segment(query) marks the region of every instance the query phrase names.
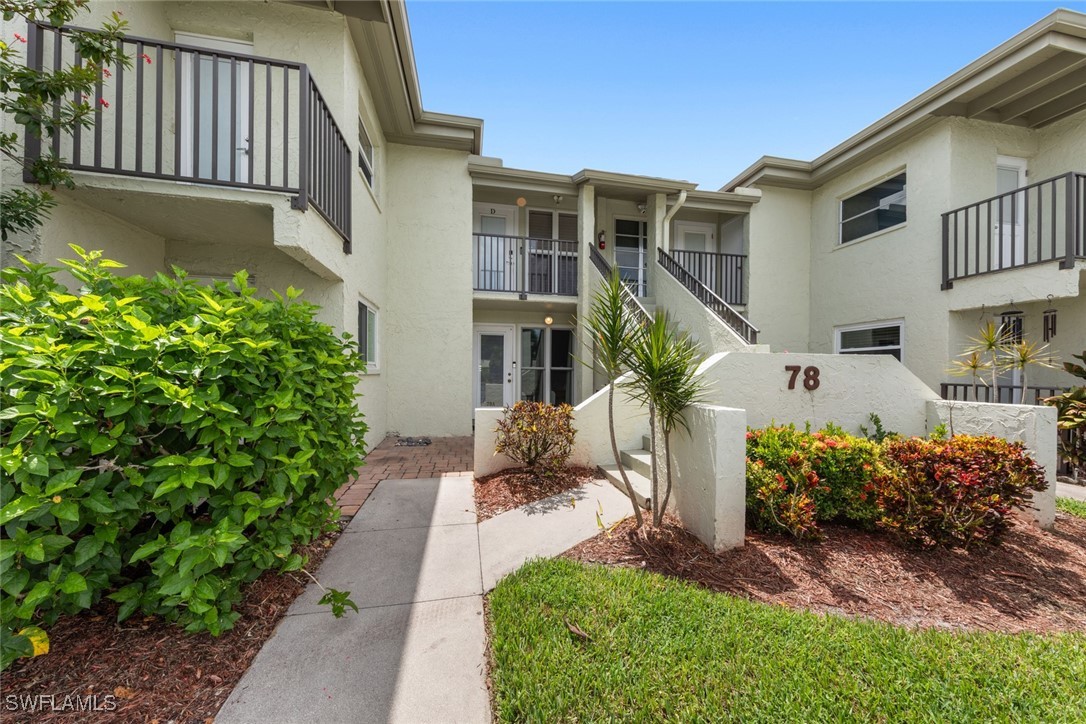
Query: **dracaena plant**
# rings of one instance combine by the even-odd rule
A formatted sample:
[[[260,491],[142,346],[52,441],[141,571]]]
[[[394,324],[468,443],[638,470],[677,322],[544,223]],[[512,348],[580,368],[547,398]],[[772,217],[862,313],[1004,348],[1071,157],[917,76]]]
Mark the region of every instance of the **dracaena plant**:
[[[1068,435],[1060,438],[1060,451],[1062,456],[1078,469],[1086,468],[1086,350],[1080,355],[1072,355],[1073,359],[1081,360],[1085,364],[1080,364],[1070,361],[1062,363],[1066,372],[1084,381],[1065,393],[1046,399],[1044,403],[1056,407],[1058,412],[1058,425],[1060,429],[1068,431]]]

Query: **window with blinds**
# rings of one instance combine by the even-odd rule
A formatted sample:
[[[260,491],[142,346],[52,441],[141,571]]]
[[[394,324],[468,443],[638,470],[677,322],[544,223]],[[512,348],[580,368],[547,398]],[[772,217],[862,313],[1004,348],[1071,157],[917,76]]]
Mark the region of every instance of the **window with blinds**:
[[[841,354],[859,354],[863,355],[880,354],[888,354],[901,361],[903,348],[903,322],[856,326],[836,329],[836,353]]]
[[[553,293],[567,295],[576,295],[577,214],[537,209],[528,211],[529,258],[528,263],[529,291],[539,293]]]
[[[554,211],[530,210],[528,214],[528,237],[535,239],[555,239],[573,242],[577,242],[577,214]]]

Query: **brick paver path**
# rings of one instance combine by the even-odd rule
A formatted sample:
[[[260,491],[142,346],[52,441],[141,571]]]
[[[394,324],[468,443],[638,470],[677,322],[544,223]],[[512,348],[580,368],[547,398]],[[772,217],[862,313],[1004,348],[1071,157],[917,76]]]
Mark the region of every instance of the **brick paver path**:
[[[357,477],[337,490],[335,496],[344,517],[353,517],[379,482],[386,479],[408,479],[435,478],[470,472],[473,467],[473,437],[433,437],[431,445],[417,447],[397,446],[398,437],[388,437],[367,455],[366,465],[359,469]]]

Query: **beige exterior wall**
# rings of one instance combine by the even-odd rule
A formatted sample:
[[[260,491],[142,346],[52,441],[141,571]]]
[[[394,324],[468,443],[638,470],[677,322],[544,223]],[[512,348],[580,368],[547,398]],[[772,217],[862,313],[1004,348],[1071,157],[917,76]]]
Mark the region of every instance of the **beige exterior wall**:
[[[472,186],[467,170],[467,153],[387,144],[387,182],[385,186],[388,255],[387,260],[388,277],[385,330],[386,381],[389,397],[388,428],[404,435],[462,435],[471,434],[472,290],[471,226]]]

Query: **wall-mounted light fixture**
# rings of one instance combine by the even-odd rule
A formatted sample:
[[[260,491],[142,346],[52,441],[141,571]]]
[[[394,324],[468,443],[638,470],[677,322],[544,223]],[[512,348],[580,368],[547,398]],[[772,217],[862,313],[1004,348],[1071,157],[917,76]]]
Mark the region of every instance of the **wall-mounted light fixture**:
[[[553,194],[553,199],[556,206],[560,205],[561,202],[563,198],[561,195],[555,194],[554,196]]]
[[[637,206],[639,213],[643,215],[645,214],[647,209],[647,204],[644,202],[642,202],[637,204]]]
[[[598,248],[603,251],[606,247],[606,234],[604,230],[600,230],[597,236]]]
[[[518,197],[516,200],[516,205],[521,208],[525,207],[527,203],[527,199],[524,197]]]
[[[554,320],[552,316],[548,315],[544,317],[544,324],[549,327],[553,324]]]

